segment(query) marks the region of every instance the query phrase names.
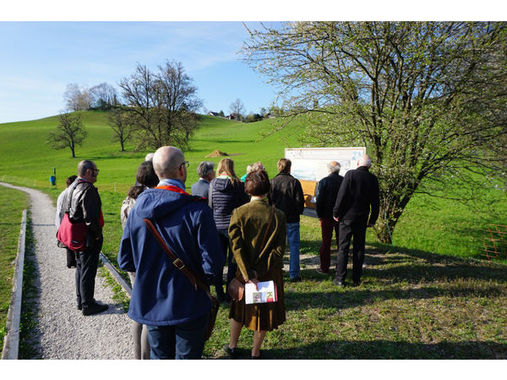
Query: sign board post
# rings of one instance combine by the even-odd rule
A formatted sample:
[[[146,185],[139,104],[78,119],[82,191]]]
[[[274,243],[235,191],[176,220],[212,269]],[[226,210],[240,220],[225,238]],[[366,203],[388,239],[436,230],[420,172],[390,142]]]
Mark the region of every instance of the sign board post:
[[[329,174],[327,164],[331,161],[335,161],[339,162],[341,166],[340,173],[343,176],[349,170],[357,168],[357,164],[361,157],[366,154],[366,147],[335,147],[331,148],[285,148],[285,158],[291,160],[291,174],[301,182],[305,199],[305,206],[311,208],[315,208],[315,193],[318,182]]]

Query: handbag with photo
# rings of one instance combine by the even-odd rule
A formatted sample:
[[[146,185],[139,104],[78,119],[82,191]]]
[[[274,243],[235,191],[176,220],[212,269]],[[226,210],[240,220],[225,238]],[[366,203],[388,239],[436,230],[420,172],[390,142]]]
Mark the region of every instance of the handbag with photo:
[[[238,276],[234,277],[229,284],[228,289],[228,293],[233,301],[240,301],[243,299],[245,292],[245,283],[240,274],[238,279]],[[260,250],[261,253],[265,246],[266,238],[270,228],[274,213],[274,207],[273,205],[271,212],[269,221],[263,239]]]

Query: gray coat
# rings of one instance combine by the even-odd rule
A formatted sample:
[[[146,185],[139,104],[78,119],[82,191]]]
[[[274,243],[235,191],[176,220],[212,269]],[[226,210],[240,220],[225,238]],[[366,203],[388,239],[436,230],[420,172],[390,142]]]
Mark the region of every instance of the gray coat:
[[[191,188],[192,195],[203,197],[203,198],[208,199],[209,187],[210,185],[208,181],[202,178],[200,178],[197,182],[192,185]]]

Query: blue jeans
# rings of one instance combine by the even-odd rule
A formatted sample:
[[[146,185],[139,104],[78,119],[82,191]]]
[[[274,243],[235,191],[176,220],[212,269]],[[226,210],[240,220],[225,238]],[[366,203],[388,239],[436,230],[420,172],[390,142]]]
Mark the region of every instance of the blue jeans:
[[[286,224],[287,230],[287,237],[289,245],[290,253],[289,273],[290,279],[294,279],[298,277],[300,273],[300,222]]]
[[[205,335],[209,316],[209,312],[203,316],[185,323],[171,326],[146,326],[148,331],[148,335],[150,346],[150,359],[200,359],[203,352],[205,340]]]

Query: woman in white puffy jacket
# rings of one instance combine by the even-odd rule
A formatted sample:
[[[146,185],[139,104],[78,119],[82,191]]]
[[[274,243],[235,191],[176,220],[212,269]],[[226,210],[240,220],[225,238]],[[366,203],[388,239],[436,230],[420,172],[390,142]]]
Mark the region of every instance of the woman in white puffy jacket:
[[[122,203],[120,216],[121,218],[122,229],[123,229],[129,214],[135,204],[137,197],[147,188],[152,188],[157,186],[159,180],[153,169],[153,165],[151,161],[145,161],[138,167],[136,178],[136,185],[130,188],[127,196]],[[134,340],[135,359],[150,359],[150,348],[146,328],[141,324],[133,320],[132,329]],[[135,279],[135,272],[128,272],[133,287]]]

